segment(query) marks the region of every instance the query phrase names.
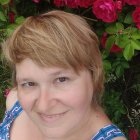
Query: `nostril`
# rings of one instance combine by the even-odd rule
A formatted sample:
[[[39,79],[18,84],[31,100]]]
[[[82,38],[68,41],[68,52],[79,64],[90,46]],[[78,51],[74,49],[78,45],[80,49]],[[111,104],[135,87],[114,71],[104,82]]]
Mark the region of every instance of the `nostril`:
[[[60,101],[53,96],[51,95],[53,94],[47,94],[45,95],[41,95],[37,98],[39,99],[36,99],[36,103],[35,104],[37,105],[35,105],[39,112],[45,112],[43,111],[47,112],[46,111],[51,109],[55,107],[56,107],[59,102]]]

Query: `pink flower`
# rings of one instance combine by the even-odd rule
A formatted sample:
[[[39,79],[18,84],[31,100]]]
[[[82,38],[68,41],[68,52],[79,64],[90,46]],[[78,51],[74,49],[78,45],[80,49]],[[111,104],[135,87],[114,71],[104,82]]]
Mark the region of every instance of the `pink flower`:
[[[138,140],[138,133],[137,129],[133,128],[129,128],[129,132],[128,132],[130,140]]]
[[[12,23],[14,23],[15,19],[15,13],[13,12],[9,12],[8,14],[9,18],[9,22]]]
[[[41,1],[39,0],[33,0],[33,2],[38,3]]]
[[[117,17],[116,10],[116,6],[114,1],[112,0],[97,0],[93,2],[93,6],[92,9],[93,7],[93,12],[97,18],[98,18],[104,21],[104,22],[108,22],[108,23],[116,21]]]
[[[113,44],[110,50],[110,52],[115,53],[122,52],[124,50],[118,46],[114,44]]]
[[[63,0],[65,1],[65,5],[69,7],[70,8],[77,8],[79,3],[79,0]]]
[[[136,23],[136,26],[139,30],[140,28],[140,23]]]
[[[54,4],[58,7],[64,6],[64,0],[54,0]]]
[[[140,7],[138,7],[133,11],[132,15],[133,21],[136,23],[140,23]]]
[[[10,91],[10,89],[6,89],[4,92],[4,96],[7,97]]]
[[[92,5],[93,1],[94,0],[54,0],[54,4],[58,7],[65,6],[72,8],[77,8],[78,6],[82,7],[87,8]]]
[[[123,7],[123,1],[121,0],[116,0],[115,5],[116,3],[116,8],[118,12],[121,12]]]
[[[140,28],[140,7],[135,7],[137,8],[133,11],[132,16],[133,20],[136,24],[136,26],[139,30]]]
[[[64,6],[68,6],[70,8],[77,8],[79,3],[79,0],[54,0],[54,4],[58,7]]]
[[[116,53],[121,52],[124,50],[118,46],[114,44],[113,44],[111,48],[110,49],[111,54],[112,53]],[[101,38],[101,45],[104,49],[105,48],[107,47],[105,46],[108,34],[105,32],[104,32]]]
[[[140,0],[123,0],[129,5],[140,5]]]
[[[94,0],[80,0],[79,2],[79,6],[82,7],[87,8],[92,5],[93,1]]]
[[[107,39],[107,35],[109,35],[105,32],[104,32],[101,38],[101,44],[103,48],[105,48],[105,44]]]

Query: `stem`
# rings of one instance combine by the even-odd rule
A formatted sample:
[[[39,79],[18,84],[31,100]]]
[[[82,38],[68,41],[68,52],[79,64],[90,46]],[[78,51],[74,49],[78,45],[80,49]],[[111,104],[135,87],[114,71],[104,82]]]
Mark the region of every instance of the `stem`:
[[[81,16],[82,16],[92,9],[92,7],[90,7],[87,9],[82,13],[81,12]]]
[[[97,21],[99,20],[90,18],[83,16],[82,17],[86,19],[94,22],[99,22]]]
[[[124,94],[127,92],[129,84],[131,81],[132,72],[131,72],[126,83],[126,79],[124,78],[125,85],[125,89],[123,93]]]

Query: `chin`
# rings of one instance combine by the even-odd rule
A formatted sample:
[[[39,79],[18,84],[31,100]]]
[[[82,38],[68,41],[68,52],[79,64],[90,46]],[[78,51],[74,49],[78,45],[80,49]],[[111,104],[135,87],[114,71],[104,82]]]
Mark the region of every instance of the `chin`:
[[[48,139],[46,138],[51,139],[64,139],[69,135],[67,131],[66,133],[66,129],[62,129],[62,131],[59,127],[58,129],[54,128],[49,128],[46,130],[42,130],[42,132],[45,138]]]

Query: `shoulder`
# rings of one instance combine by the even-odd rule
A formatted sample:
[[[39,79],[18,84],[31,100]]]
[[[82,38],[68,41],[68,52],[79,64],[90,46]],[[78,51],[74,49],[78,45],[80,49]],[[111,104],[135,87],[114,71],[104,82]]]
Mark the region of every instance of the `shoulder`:
[[[14,88],[11,90],[10,91],[6,99],[6,110],[10,110],[13,106],[17,100],[17,92],[16,88]]]
[[[115,137],[117,138],[113,138],[113,140],[128,140],[124,137]]]

